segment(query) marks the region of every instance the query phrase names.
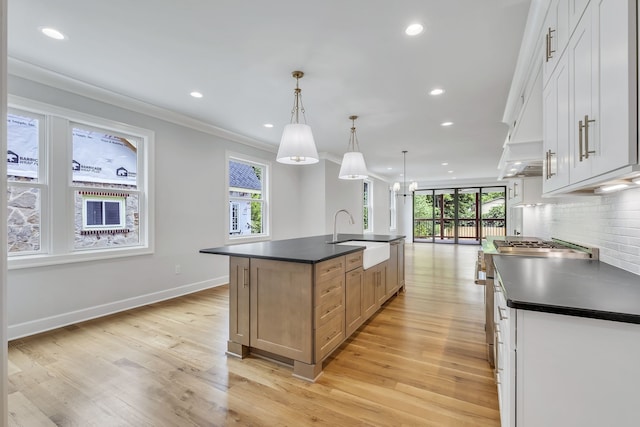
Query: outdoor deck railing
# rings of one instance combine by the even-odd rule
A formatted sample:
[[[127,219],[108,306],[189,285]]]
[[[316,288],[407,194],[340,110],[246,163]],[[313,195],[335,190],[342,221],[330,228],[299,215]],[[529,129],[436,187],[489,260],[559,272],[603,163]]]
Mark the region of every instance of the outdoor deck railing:
[[[481,219],[481,230],[477,226],[477,220],[473,219],[459,219],[457,229],[458,238],[463,239],[474,239],[479,240],[478,233],[481,231],[481,237],[506,235],[505,230],[505,219],[500,219],[492,218],[490,219]],[[452,239],[455,237],[454,228],[455,221],[452,219],[421,219],[414,219],[414,238],[421,239],[430,239],[435,237],[437,239]]]

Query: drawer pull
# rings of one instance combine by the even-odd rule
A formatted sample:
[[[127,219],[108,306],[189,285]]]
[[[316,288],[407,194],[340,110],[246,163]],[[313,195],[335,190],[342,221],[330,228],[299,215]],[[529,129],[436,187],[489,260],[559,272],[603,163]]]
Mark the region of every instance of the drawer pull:
[[[508,318],[507,314],[506,313],[506,308],[502,307],[498,307],[498,309],[500,320],[507,320]]]

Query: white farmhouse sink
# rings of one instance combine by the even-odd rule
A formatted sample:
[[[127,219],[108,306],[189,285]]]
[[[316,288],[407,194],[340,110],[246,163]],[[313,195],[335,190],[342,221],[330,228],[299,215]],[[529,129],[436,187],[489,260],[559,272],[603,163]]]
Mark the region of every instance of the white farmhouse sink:
[[[386,242],[352,241],[339,243],[339,245],[360,246],[365,246],[366,248],[363,253],[363,268],[367,269],[390,258],[390,244]]]

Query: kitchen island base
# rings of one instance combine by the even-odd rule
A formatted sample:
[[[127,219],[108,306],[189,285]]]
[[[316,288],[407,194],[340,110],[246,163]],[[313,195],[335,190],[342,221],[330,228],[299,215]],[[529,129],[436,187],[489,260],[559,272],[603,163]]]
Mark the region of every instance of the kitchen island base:
[[[294,377],[313,382],[322,372],[324,360],[359,327],[388,300],[404,288],[404,248],[400,241],[391,243],[391,262],[387,260],[366,270],[362,268],[363,251],[361,250],[315,263],[306,263],[259,258],[231,256],[229,263],[229,339],[227,345],[227,355],[244,358],[250,355],[267,358],[292,367]]]

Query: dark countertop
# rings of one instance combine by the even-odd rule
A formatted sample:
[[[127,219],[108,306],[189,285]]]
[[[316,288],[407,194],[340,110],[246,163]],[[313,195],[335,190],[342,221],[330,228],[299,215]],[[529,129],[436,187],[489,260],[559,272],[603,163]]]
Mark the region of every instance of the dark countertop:
[[[364,241],[390,242],[404,238],[404,235],[384,235],[338,234],[338,241],[341,243],[353,241],[353,245],[338,245],[326,242],[332,241],[332,235],[328,235],[273,241],[232,245],[205,249],[200,249],[200,253],[252,258],[270,259],[284,261],[306,263],[316,263],[365,249],[365,246],[358,246],[357,241]]]
[[[497,274],[501,280],[508,306],[513,308],[640,324],[640,276],[596,260],[582,259],[519,257],[496,255],[493,258]]]

